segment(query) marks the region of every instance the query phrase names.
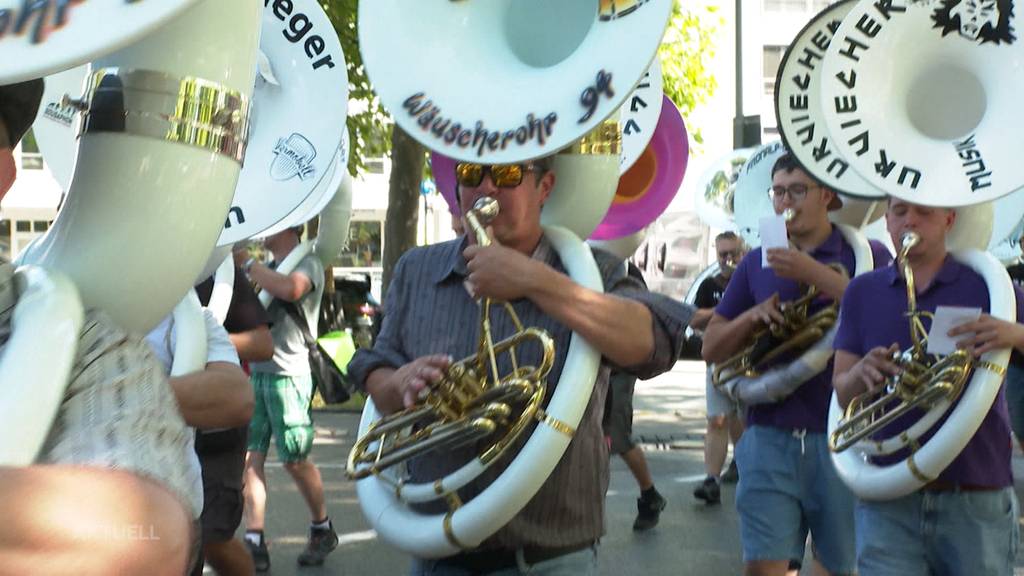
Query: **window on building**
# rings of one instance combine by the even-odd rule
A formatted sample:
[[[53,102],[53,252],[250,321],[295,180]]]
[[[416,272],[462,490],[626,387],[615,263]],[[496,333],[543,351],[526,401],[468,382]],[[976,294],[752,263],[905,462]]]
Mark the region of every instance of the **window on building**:
[[[353,221],[350,225],[348,243],[339,259],[340,267],[382,267],[382,235],[383,221]]]
[[[31,232],[31,222],[26,220],[15,220],[15,230],[18,232]]]
[[[35,138],[33,130],[30,129],[25,135],[21,142],[21,165],[22,169],[31,170],[41,170],[43,167],[43,159],[39,149],[38,144]]]
[[[787,13],[798,12],[804,12],[808,11],[808,3],[815,0],[764,0],[763,7],[764,12],[783,12]]]
[[[785,46],[765,46],[763,49],[763,74],[765,93],[773,96],[777,74],[787,47]]]
[[[762,115],[762,134],[764,138],[775,137],[778,133],[776,126],[774,95],[776,84],[776,79],[787,46],[770,46],[763,47],[763,81],[764,89],[762,101],[762,110],[771,111]]]
[[[811,0],[811,10],[816,14],[822,11],[830,5],[835,0]]]
[[[34,232],[46,232],[48,228],[49,224],[46,220],[42,221],[32,221],[32,228]]]
[[[377,158],[370,158],[365,161],[366,167],[367,172],[373,174],[384,174],[384,159],[381,157]]]

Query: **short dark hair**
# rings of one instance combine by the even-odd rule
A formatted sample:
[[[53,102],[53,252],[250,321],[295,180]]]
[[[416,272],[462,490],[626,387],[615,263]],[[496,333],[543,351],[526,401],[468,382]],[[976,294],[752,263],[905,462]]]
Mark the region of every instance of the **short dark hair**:
[[[735,232],[731,231],[725,231],[718,234],[715,238],[715,242],[722,240],[739,240],[738,236]]]
[[[777,159],[772,169],[771,176],[773,177],[777,172],[782,171],[789,173],[797,169],[807,173],[807,172],[797,160],[790,152],[786,152]]]
[[[34,121],[42,98],[44,85],[42,79],[37,79],[20,83],[0,86],[0,131],[4,132],[0,140],[6,140],[10,147],[14,147],[28,130]]]

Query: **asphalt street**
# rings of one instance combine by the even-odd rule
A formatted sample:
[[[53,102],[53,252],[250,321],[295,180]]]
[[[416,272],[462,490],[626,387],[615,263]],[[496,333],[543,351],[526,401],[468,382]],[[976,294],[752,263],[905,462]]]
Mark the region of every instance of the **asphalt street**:
[[[734,505],[734,486],[724,486],[721,505],[709,507],[691,497],[692,488],[703,478],[704,392],[704,364],[700,362],[679,362],[672,371],[637,385],[634,402],[634,432],[642,442],[657,486],[669,501],[658,526],[649,532],[634,533],[631,528],[636,512],[637,485],[623,462],[616,458],[611,461],[611,481],[607,501],[606,533],[599,550],[600,573],[607,576],[633,575],[660,576],[741,574],[742,567],[737,518]],[[272,560],[271,573],[278,576],[331,574],[353,576],[400,575],[408,573],[409,557],[380,540],[362,515],[352,483],[344,478],[344,465],[359,417],[355,412],[317,411],[315,417],[317,432],[313,457],[323,473],[329,511],[342,542],[322,567],[300,568],[295,561],[305,544],[309,515],[299,493],[272,453],[268,461],[268,507],[267,530]],[[1024,461],[1019,453],[1013,458],[1018,494],[1024,497]],[[1019,557],[1016,574],[1024,575],[1024,564]]]

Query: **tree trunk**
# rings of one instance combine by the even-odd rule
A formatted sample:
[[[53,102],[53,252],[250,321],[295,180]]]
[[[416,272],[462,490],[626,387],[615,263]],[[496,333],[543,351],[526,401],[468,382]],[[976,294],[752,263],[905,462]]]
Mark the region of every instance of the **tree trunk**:
[[[425,148],[395,124],[391,141],[392,162],[389,186],[389,198],[384,235],[385,235],[383,263],[382,295],[386,292],[395,265],[402,254],[409,249],[416,246],[420,188],[425,160]]]

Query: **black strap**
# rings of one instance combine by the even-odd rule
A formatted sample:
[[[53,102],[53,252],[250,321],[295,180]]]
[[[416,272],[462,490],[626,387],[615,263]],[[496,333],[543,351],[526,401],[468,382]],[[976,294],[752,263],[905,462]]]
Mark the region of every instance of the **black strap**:
[[[292,302],[285,301],[279,299],[279,302],[286,311],[299,326],[302,332],[307,347],[311,348],[316,345],[316,341],[312,336],[309,330],[308,323],[305,318],[304,313]]]

